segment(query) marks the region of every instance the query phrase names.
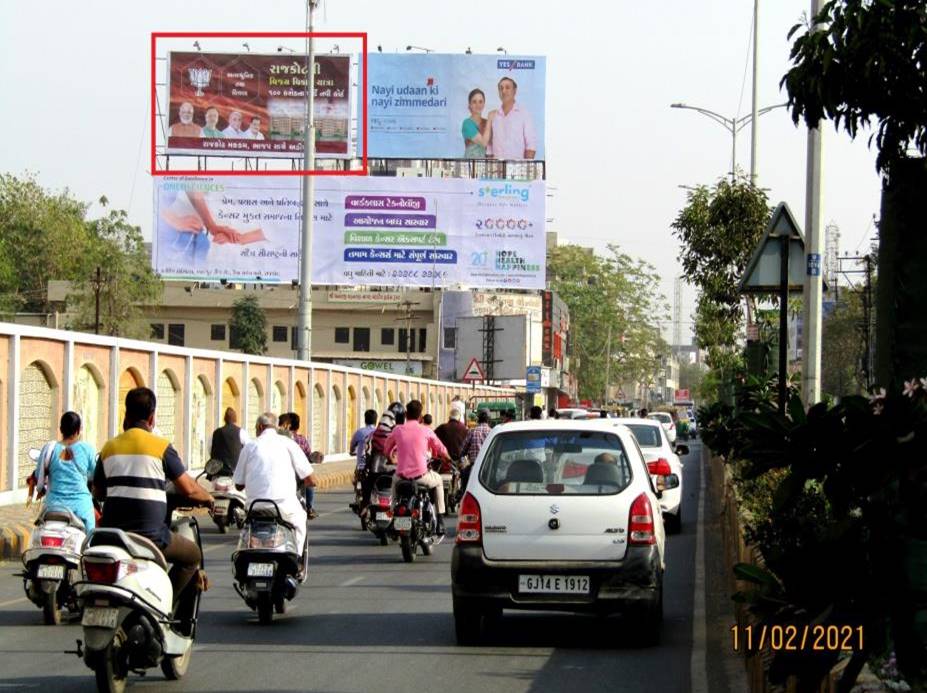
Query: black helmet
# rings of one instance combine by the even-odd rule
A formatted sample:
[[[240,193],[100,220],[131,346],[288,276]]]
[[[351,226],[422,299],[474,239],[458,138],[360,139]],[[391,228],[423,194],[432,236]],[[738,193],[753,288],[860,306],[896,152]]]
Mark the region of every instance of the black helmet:
[[[388,410],[393,414],[395,421],[397,425],[401,424],[405,422],[405,409],[404,405],[397,401],[389,404]]]

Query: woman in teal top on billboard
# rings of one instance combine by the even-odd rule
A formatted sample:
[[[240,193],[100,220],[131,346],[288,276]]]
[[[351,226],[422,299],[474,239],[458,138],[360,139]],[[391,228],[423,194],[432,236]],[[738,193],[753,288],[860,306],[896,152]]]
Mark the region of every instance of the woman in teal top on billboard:
[[[461,130],[465,146],[464,159],[482,159],[487,157],[487,147],[491,141],[492,121],[496,111],[491,112],[489,118],[483,118],[482,113],[485,106],[485,95],[483,91],[477,88],[472,90],[468,96],[468,104],[471,115],[463,121]]]

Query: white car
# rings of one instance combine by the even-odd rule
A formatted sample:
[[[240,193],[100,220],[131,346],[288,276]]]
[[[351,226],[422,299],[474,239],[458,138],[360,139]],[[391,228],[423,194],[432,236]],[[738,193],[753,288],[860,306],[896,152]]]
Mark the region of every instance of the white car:
[[[635,632],[646,644],[658,643],[662,621],[665,533],[659,499],[643,457],[631,431],[609,419],[578,421],[560,419],[521,422],[494,429],[481,448],[458,512],[457,536],[452,559],[452,591],[456,633],[459,644],[474,644],[481,638],[484,619],[498,617],[504,609],[551,610],[609,614],[618,612],[635,620]]]
[[[659,421],[663,426],[670,444],[675,444],[677,439],[677,433],[675,423],[672,416],[668,413],[664,412],[655,412],[648,414],[647,418]]]
[[[631,431],[640,447],[651,474],[655,477],[656,488],[662,488],[661,506],[667,531],[671,533],[678,533],[681,529],[683,465],[677,453],[688,454],[688,446],[672,446],[660,421],[654,420],[628,418],[615,420],[617,424],[625,425]]]

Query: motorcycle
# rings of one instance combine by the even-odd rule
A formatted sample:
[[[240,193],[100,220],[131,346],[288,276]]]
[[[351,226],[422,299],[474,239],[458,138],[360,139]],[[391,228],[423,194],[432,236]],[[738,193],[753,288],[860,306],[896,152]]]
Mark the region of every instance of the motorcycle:
[[[76,653],[94,671],[98,690],[109,692],[125,690],[129,671],[136,672],[159,666],[167,680],[181,679],[188,669],[192,654],[201,594],[198,575],[193,577],[173,608],[174,597],[166,560],[156,545],[145,537],[117,529],[98,528],[91,534],[84,547],[81,566],[86,580],[75,584],[83,610],[83,640],[78,640]],[[170,526],[173,531],[196,543],[202,549],[197,521],[193,516],[175,516]]]
[[[286,603],[296,597],[298,586],[308,578],[308,531],[302,553],[302,562],[296,543],[296,535],[293,525],[284,519],[276,502],[264,499],[256,499],[249,505],[237,548],[232,555],[234,569],[235,591],[242,597],[249,608],[256,610],[260,624],[272,623],[274,613],[285,614]]]
[[[421,548],[423,555],[428,556],[432,554],[436,533],[436,513],[427,487],[410,480],[400,479],[395,484],[392,512],[392,531],[399,539],[403,560],[408,563],[414,561],[417,548]]]
[[[448,517],[455,513],[459,504],[460,488],[460,470],[457,462],[449,461],[442,461],[438,467],[438,472],[442,478],[444,488],[445,506],[445,516]]]
[[[22,560],[25,569],[17,575],[22,577],[26,594],[30,601],[42,608],[45,625],[58,625],[61,621],[63,607],[73,616],[81,612],[74,586],[80,579],[80,569],[81,547],[86,538],[84,523],[70,510],[55,508],[46,508],[35,522],[36,529],[32,534],[29,548],[23,553]]]
[[[387,545],[389,540],[389,532],[392,516],[392,477],[394,469],[383,455],[374,455],[372,461],[362,470],[357,471],[355,485],[355,501],[348,506],[359,516],[362,530],[368,530],[375,535],[383,546]]]
[[[207,463],[204,470],[197,478],[197,482],[214,496],[215,502],[209,513],[220,533],[227,533],[229,526],[234,525],[240,530],[243,526],[246,514],[245,510],[246,496],[244,492],[237,490],[232,478],[232,471],[221,460],[211,459]]]

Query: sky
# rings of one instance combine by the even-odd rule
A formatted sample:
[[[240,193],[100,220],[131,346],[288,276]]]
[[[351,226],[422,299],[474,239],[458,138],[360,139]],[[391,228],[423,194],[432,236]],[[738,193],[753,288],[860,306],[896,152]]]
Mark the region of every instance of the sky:
[[[511,54],[547,56],[547,130],[548,230],[558,232],[560,240],[604,249],[608,242],[655,265],[667,300],[672,301],[679,247],[669,227],[686,200],[685,186],[713,183],[730,172],[731,136],[722,126],[695,112],[669,108],[678,101],[732,116],[748,114],[751,102],[750,47],[753,0],[663,0],[659,2],[578,0],[568,3],[540,0],[477,0],[465,4],[423,0],[324,0],[316,14],[317,31],[367,31],[372,50],[403,51],[409,44],[449,53],[494,53],[500,46]],[[0,171],[20,175],[32,171],[43,186],[53,190],[67,189],[87,202],[104,195],[149,237],[152,224],[152,179],[149,172],[149,52],[151,31],[304,31],[305,5],[298,0],[160,0],[156,3],[113,0],[6,0],[0,4],[0,74],[5,136],[0,152]],[[854,143],[827,123],[824,128],[822,220],[840,226],[842,251],[865,250],[879,206],[880,182],[865,134]],[[772,204],[786,200],[801,224],[804,218],[806,130],[793,124],[785,108],[759,118],[757,170]],[[760,0],[759,108],[787,100],[778,83],[789,66],[787,31],[806,14],[811,0]],[[750,127],[739,134],[737,166],[750,170]],[[689,332],[696,291],[689,286],[683,295],[684,335]],[[252,52],[272,52],[279,42],[250,41]],[[235,44],[201,41],[204,51],[238,48]]]

